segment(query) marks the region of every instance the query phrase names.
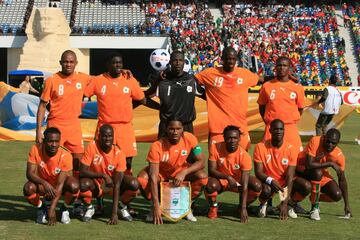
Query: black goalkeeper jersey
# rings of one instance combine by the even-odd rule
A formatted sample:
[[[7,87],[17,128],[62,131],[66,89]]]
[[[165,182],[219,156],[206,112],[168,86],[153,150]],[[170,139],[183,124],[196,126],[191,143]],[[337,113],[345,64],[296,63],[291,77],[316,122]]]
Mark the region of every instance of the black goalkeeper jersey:
[[[194,104],[196,95],[200,95],[204,94],[204,89],[197,85],[193,76],[185,72],[181,77],[171,75],[171,72],[168,72],[165,79],[159,82],[157,93],[160,100],[160,120],[166,122],[168,119],[175,118],[180,120],[184,123],[189,123],[195,120],[196,116],[195,106]]]

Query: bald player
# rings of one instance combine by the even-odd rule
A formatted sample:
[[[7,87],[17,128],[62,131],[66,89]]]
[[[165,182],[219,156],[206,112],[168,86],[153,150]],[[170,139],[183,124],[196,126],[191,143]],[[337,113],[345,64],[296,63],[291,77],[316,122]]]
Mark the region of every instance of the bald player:
[[[341,136],[339,130],[332,128],[327,131],[325,135],[313,137],[307,145],[304,151],[300,154],[298,159],[297,174],[311,181],[312,187],[311,195],[312,209],[310,213],[310,218],[313,220],[320,220],[319,201],[328,202],[335,202],[340,201],[342,197],[344,200],[344,211],[345,217],[350,218],[352,214],[349,203],[347,180],[345,174],[345,157],[338,145]],[[337,174],[338,184],[333,177],[329,172],[328,168],[333,168]]]

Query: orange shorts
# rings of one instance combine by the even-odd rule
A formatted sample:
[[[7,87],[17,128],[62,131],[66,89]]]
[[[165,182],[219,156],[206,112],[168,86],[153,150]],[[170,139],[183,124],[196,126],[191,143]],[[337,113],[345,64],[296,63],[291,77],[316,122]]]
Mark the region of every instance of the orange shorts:
[[[126,157],[132,157],[137,155],[137,147],[135,135],[132,123],[108,123],[113,127],[114,131],[114,144],[117,144],[120,148],[125,153]],[[101,126],[105,124],[105,123],[98,122],[97,129],[95,135],[96,140],[98,137],[98,133]]]
[[[177,174],[183,170],[189,167],[190,167],[191,164],[187,163],[186,166],[184,166],[178,169],[170,174],[171,173],[162,172],[160,169],[159,173],[158,178],[159,176],[159,181],[166,181],[174,179]],[[141,172],[145,171],[149,176],[149,166],[145,166],[140,172]],[[150,179],[150,176],[149,177]]]
[[[230,184],[229,184],[228,180],[224,179],[216,179],[219,181],[222,188],[222,191],[229,191],[237,193],[239,193],[239,192],[238,188],[230,188]]]
[[[93,179],[93,181],[95,185],[98,190],[98,196],[96,196],[97,198],[100,197],[104,196],[105,194],[110,195],[114,194],[113,193],[113,188],[109,188],[105,187],[105,181],[102,179]]]
[[[296,124],[285,124],[284,140],[290,143],[294,146],[301,152],[303,149],[301,140],[298,129]],[[271,135],[269,130],[270,128],[270,124],[267,124],[265,128],[264,137],[264,141],[271,139]]]
[[[50,119],[47,124],[47,128],[53,127],[58,128],[61,133],[61,140],[60,145],[65,147],[66,148],[72,153],[83,153],[84,151],[84,147],[82,139],[82,134],[80,120],[78,119],[73,120],[69,121],[62,121],[56,120]]]
[[[240,146],[247,151],[250,147],[251,143],[250,136],[248,132],[243,132],[240,136]],[[210,145],[213,144],[217,143],[222,142],[224,141],[223,134],[221,133],[210,133],[209,138],[209,147],[210,149]]]
[[[320,186],[322,187],[324,186],[331,181],[334,180],[334,179],[328,171],[323,171],[323,175],[320,181]],[[305,169],[305,165],[298,165],[296,169],[297,174],[301,177],[305,178],[306,179],[303,174],[303,172],[304,172],[306,168]]]

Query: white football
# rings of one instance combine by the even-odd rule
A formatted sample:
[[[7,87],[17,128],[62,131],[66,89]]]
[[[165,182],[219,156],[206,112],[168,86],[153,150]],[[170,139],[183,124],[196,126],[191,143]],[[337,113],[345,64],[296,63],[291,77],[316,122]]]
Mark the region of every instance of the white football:
[[[150,63],[153,68],[158,71],[162,71],[166,69],[169,63],[170,59],[170,55],[168,51],[164,49],[155,49],[150,55]]]
[[[190,60],[186,57],[185,56],[185,61],[183,71],[188,72],[192,71],[191,70],[191,64]]]

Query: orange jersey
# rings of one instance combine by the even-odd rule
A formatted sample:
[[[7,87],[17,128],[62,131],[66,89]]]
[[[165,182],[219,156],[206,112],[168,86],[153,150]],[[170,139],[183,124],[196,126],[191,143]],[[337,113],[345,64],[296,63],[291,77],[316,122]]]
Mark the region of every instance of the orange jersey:
[[[44,89],[41,96],[42,100],[50,103],[50,111],[49,115],[48,120],[54,119],[55,120],[71,120],[76,119],[80,116],[81,112],[81,106],[85,88],[89,82],[90,76],[85,74],[76,72],[69,76],[65,76],[59,72],[46,79]]]
[[[140,100],[144,98],[144,94],[135,78],[126,79],[123,75],[117,78],[112,78],[109,74],[105,73],[92,79],[85,92],[85,95],[89,97],[93,95],[97,95],[99,117],[99,121],[105,123],[129,123],[132,119],[132,100]]]
[[[55,156],[49,157],[42,148],[37,145],[33,145],[30,151],[28,159],[28,163],[31,163],[37,165],[37,172],[39,177],[45,180],[54,186],[56,184],[58,176],[61,172],[67,172],[73,170],[72,155],[64,149],[60,147],[57,152]]]
[[[271,81],[264,83],[260,91],[258,99],[258,105],[266,105],[264,118],[266,123],[268,124],[275,119],[280,119],[286,124],[293,124],[298,122],[300,118],[300,114],[297,108],[304,108],[305,104],[305,95],[304,90],[301,84],[297,84],[290,80],[287,82],[281,82],[276,79],[271,80]]]
[[[324,150],[323,145],[323,137],[319,136],[316,136],[311,138],[311,139],[305,148],[305,150],[299,154],[298,161],[298,165],[303,167],[305,166],[306,156],[309,155],[315,158],[321,158],[317,161],[321,163],[329,162],[333,162],[337,164],[341,169],[343,172],[345,169],[345,157],[339,147],[335,147],[333,151],[329,153]],[[327,169],[323,169],[324,172],[328,172],[329,173]]]
[[[166,138],[164,137],[159,140],[154,142],[151,146],[150,150],[147,157],[147,161],[151,163],[159,163],[159,173],[165,178],[170,178],[175,176],[179,169],[184,169],[187,165],[187,159],[192,150],[198,145],[198,141],[194,135],[188,132],[184,132],[183,136],[180,140],[178,144],[174,145],[170,144]]]
[[[297,158],[298,150],[289,143],[284,141],[280,148],[273,147],[270,140],[265,142],[261,142],[256,145],[254,152],[254,162],[262,163],[263,165],[264,173],[270,177],[274,178],[277,181],[282,185],[285,183],[287,171],[288,166],[296,166],[297,162]]]
[[[209,161],[215,161],[217,164],[217,170],[223,173],[231,176],[236,179],[241,179],[241,171],[250,171],[252,168],[252,163],[250,155],[243,149],[239,146],[237,150],[233,153],[229,153],[226,149],[225,142],[220,143],[212,144],[210,148],[209,155]]]
[[[120,172],[124,172],[126,169],[126,158],[124,153],[120,149],[120,148],[114,145],[109,153],[103,152],[98,146],[94,140],[87,146],[83,157],[81,163],[85,165],[90,167],[89,170],[93,172],[99,173],[103,173],[112,176],[115,171]]]
[[[212,133],[222,133],[224,128],[229,125],[235,125],[240,127],[241,131],[247,131],[247,121],[246,117],[248,106],[248,88],[257,84],[259,77],[255,74],[246,69],[235,67],[234,71],[229,73],[223,71],[222,67],[218,67],[216,68],[209,68],[195,75],[195,77],[200,85],[204,85],[206,90],[207,104],[208,113],[209,131]]]

